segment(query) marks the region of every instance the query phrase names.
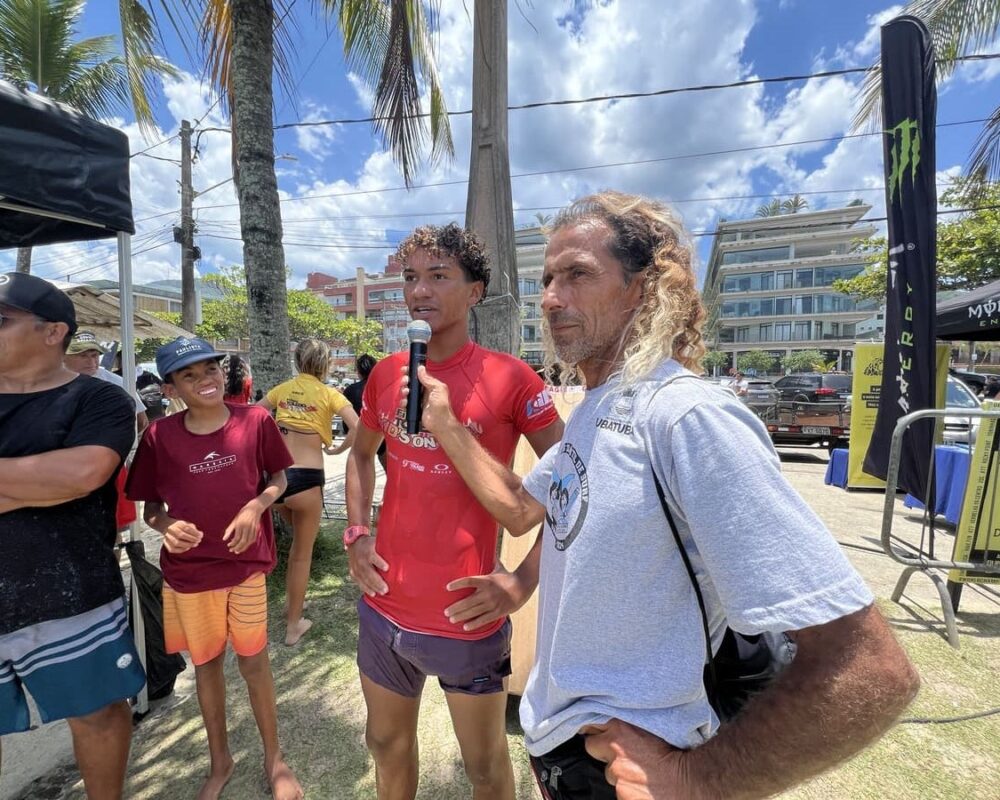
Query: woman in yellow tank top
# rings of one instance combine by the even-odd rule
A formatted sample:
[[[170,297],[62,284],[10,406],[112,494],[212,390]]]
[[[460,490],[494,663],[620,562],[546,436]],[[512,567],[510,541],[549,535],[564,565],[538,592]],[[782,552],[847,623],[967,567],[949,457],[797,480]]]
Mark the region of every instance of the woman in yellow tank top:
[[[325,385],[330,365],[330,354],[328,346],[317,339],[306,339],[299,343],[295,351],[296,377],[275,387],[258,403],[274,413],[276,422],[295,463],[286,471],[287,488],[275,507],[291,523],[294,536],[288,563],[286,582],[286,645],[295,645],[313,623],[302,616],[311,564],[313,547],[319,528],[323,506],[323,490],[325,479],[323,453],[334,455],[347,450],[353,442],[358,418],[348,400],[338,391]],[[351,429],[341,446],[334,448],[332,441],[332,420],[338,414]]]

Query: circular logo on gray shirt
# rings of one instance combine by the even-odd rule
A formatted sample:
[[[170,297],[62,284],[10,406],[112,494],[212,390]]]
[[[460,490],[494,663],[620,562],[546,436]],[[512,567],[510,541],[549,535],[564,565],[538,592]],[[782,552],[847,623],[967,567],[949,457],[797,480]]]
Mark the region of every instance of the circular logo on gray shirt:
[[[573,446],[564,442],[553,467],[546,512],[546,521],[555,539],[556,550],[566,550],[578,535],[583,525],[589,504],[589,485],[586,467]]]

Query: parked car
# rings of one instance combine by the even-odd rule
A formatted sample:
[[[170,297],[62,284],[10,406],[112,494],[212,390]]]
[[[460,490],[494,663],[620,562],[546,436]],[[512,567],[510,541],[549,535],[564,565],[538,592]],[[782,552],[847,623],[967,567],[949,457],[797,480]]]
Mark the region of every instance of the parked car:
[[[966,444],[971,445],[975,443],[981,420],[977,417],[964,417],[959,414],[945,416],[944,421],[943,441],[949,444]],[[945,405],[947,410],[960,409],[979,410],[981,405],[973,390],[961,380],[950,373],[947,379]]]
[[[780,393],[771,381],[757,378],[753,378],[744,380],[745,388],[742,394],[738,393],[742,400],[748,404],[753,406],[760,405],[772,405],[778,402],[780,398]]]
[[[850,397],[853,377],[849,374],[809,373],[785,375],[773,384],[780,393],[781,400],[808,403],[831,401],[841,402]]]
[[[949,375],[959,379],[971,389],[975,395],[980,395],[984,392],[988,378],[988,374],[970,372],[949,368]]]

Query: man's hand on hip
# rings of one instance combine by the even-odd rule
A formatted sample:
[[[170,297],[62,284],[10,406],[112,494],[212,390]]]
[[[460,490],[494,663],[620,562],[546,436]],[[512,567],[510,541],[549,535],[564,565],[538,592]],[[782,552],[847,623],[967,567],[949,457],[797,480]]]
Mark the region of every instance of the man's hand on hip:
[[[499,565],[494,572],[486,575],[466,577],[450,582],[446,587],[448,591],[458,591],[473,588],[473,593],[449,606],[444,613],[453,624],[465,623],[462,629],[469,631],[481,628],[518,610],[530,596],[531,592],[523,586],[517,575],[506,570]]]
[[[383,595],[388,592],[388,586],[379,573],[388,570],[389,565],[376,551],[374,538],[370,536],[362,536],[348,547],[349,565],[350,576],[367,596]]]
[[[699,796],[685,783],[682,762],[684,753],[648,732],[617,719],[612,719],[607,724],[587,726],[580,731],[584,735],[587,752],[593,757],[607,764],[605,773],[607,781],[615,787],[618,800],[694,800]]]

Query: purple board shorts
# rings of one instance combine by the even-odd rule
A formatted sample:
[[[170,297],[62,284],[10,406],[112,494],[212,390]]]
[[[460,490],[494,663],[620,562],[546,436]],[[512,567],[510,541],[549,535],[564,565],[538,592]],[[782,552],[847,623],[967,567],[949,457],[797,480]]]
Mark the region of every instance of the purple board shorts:
[[[363,598],[358,601],[359,631],[357,663],[362,674],[381,686],[406,697],[419,697],[427,675],[437,676],[443,691],[475,695],[496,693],[504,690],[503,681],[510,674],[511,624],[509,618],[495,634],[476,640],[454,639],[404,630],[369,606]]]

